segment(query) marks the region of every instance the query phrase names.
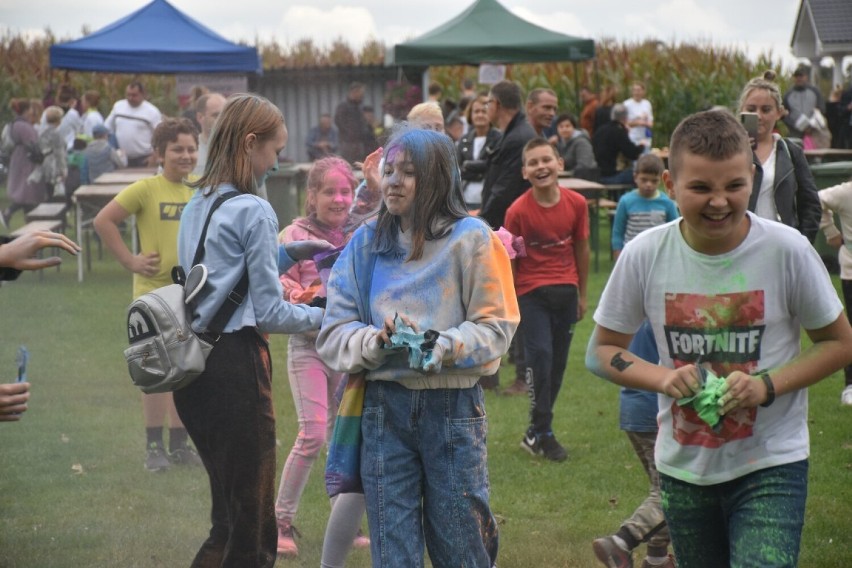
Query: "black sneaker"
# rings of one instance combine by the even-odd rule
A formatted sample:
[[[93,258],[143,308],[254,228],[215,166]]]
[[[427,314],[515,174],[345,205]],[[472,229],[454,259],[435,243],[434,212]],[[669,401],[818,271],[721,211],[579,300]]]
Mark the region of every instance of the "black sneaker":
[[[560,445],[553,434],[550,433],[539,436],[539,444],[542,454],[546,459],[557,462],[563,461],[567,459],[567,452],[564,447]]]
[[[145,469],[152,472],[157,472],[166,470],[172,465],[164,448],[156,443],[151,443],[147,450],[145,465]]]
[[[520,444],[520,447],[528,452],[533,456],[539,456],[543,455],[542,447],[540,441],[540,437],[532,432],[528,431],[524,436]]]
[[[187,445],[170,453],[169,458],[172,463],[177,465],[198,466],[202,466],[203,462],[193,447]]]

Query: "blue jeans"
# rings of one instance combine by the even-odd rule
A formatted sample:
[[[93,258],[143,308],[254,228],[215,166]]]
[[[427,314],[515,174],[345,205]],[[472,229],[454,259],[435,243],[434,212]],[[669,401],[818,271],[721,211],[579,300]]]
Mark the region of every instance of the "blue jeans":
[[[425,544],[434,567],[490,568],[495,562],[498,545],[497,525],[490,509],[486,443],[487,422],[482,391],[478,385],[465,389],[410,390],[397,383],[385,381],[367,381],[362,421],[361,467],[370,532],[372,565],[376,567],[422,568]]]
[[[707,486],[698,486],[661,474],[662,504],[679,568],[752,568],[784,568],[797,566],[806,503],[808,460],[796,462],[760,470],[728,482]]]
[[[658,429],[656,418],[658,411],[657,393],[624,387],[620,391],[620,429],[629,432],[637,432],[656,433]],[[629,352],[639,356],[646,361],[657,364],[659,357],[650,321],[646,319],[634,336],[628,348]]]
[[[530,388],[530,427],[535,434],[546,434],[552,431],[553,409],[562,385],[570,346],[573,335],[573,326],[577,319],[577,287],[570,285],[542,286],[518,297],[520,312],[527,382]]]

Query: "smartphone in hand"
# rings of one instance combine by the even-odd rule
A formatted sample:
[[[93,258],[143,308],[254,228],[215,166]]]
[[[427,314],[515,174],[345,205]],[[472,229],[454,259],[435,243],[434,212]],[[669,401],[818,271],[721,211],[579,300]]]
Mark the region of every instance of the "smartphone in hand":
[[[740,120],[747,132],[752,145],[752,149],[755,149],[757,145],[758,125],[758,113],[744,112],[740,114]]]

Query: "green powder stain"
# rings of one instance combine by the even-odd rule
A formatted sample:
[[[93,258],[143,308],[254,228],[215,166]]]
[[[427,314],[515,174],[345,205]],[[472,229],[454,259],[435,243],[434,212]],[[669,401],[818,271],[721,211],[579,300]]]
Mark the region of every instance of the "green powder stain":
[[[709,370],[705,370],[705,378],[702,390],[690,397],[686,397],[677,401],[678,406],[687,406],[693,408],[701,419],[711,427],[715,427],[721,419],[718,410],[720,405],[719,400],[724,393],[726,384],[724,379],[717,377]]]

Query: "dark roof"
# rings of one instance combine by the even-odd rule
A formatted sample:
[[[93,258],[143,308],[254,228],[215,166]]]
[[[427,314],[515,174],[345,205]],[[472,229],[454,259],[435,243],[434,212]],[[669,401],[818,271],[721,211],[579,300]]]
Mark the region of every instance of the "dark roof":
[[[824,44],[841,43],[852,43],[852,0],[803,0],[797,18],[797,28],[802,17],[805,6],[809,7],[818,40]]]

